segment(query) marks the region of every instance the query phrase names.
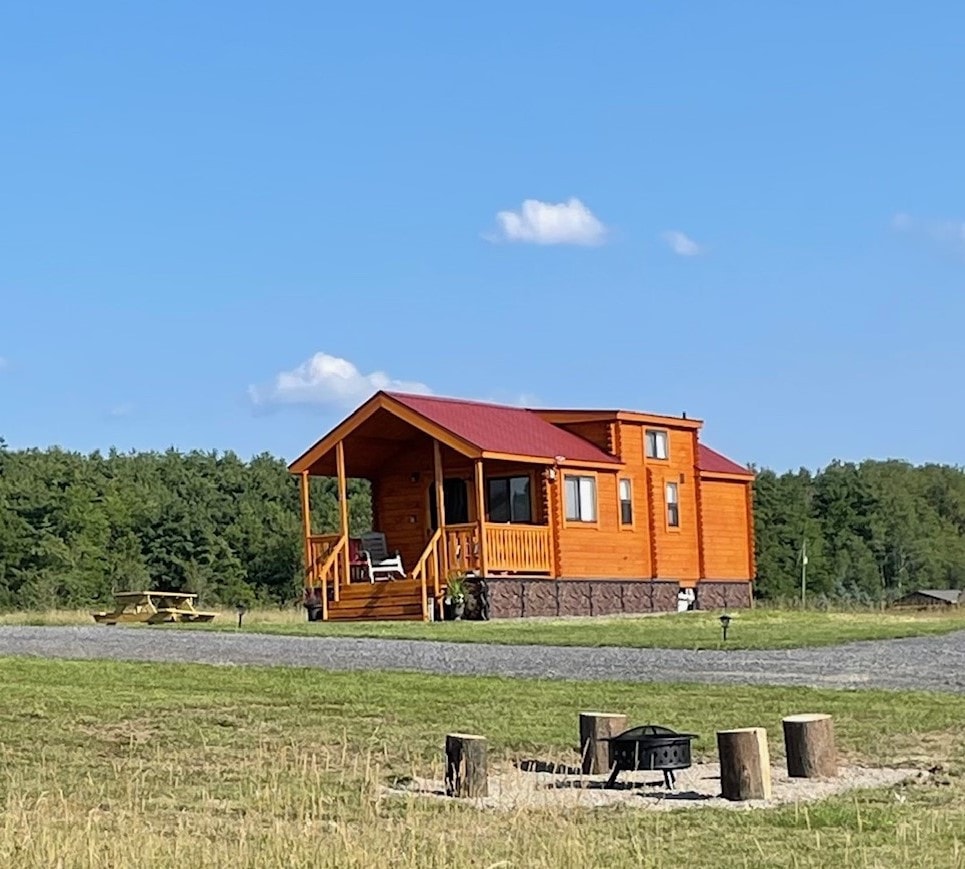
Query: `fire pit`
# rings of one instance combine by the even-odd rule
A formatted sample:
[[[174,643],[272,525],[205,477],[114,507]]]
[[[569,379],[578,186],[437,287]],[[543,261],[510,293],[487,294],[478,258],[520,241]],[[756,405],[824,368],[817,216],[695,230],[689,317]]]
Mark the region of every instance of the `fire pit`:
[[[667,789],[672,789],[675,784],[674,770],[691,767],[691,740],[697,738],[695,734],[679,733],[668,728],[656,725],[643,725],[625,731],[609,739],[611,772],[605,787],[612,787],[621,771],[648,770],[662,770]]]

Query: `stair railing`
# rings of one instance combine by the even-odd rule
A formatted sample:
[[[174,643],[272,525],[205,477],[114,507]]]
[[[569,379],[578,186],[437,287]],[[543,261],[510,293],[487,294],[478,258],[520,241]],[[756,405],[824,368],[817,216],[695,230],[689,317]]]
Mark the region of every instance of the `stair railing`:
[[[341,575],[344,571],[344,564],[343,553],[348,544],[348,538],[343,535],[327,553],[319,566],[317,560],[309,572],[309,588],[320,588],[321,596],[322,616],[323,620],[328,620],[328,585],[331,580],[335,593],[335,599],[337,600],[340,583],[348,579]]]
[[[433,607],[435,607],[440,597],[441,551],[442,529],[437,529],[432,536],[415,567],[411,577],[421,583],[421,592],[423,620],[428,622],[430,615],[428,597],[428,585],[431,580],[432,588]]]

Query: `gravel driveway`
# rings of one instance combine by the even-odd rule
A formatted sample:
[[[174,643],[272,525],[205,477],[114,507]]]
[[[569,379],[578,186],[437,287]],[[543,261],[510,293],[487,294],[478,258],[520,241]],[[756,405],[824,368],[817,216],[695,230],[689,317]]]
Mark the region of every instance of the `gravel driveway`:
[[[21,655],[54,658],[179,662],[231,665],[275,665],[344,670],[404,670],[436,673],[491,674],[531,678],[794,685],[848,688],[928,689],[965,694],[965,631],[931,637],[853,643],[839,646],[793,650],[749,651],[706,651],[487,645],[398,640],[275,636],[250,633],[157,630],[99,626],[57,627],[10,627],[0,627],[0,655]]]

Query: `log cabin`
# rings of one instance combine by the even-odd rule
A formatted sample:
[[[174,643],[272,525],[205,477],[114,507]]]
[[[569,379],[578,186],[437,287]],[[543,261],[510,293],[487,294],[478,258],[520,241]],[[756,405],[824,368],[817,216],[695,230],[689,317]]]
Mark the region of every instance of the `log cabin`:
[[[379,391],[293,462],[288,468],[300,481],[305,557],[305,604],[310,620],[440,619],[448,583],[454,575],[477,577],[486,590],[489,617],[632,613],[676,610],[681,599],[700,609],[749,606],[755,568],[752,505],[753,472],[700,443],[699,419],[629,411],[531,409],[448,398]],[[366,478],[371,484],[374,537],[388,551],[376,555],[388,569],[372,571],[373,557],[348,531],[347,479]],[[317,534],[312,525],[309,477],[336,477],[341,520],[337,534]]]

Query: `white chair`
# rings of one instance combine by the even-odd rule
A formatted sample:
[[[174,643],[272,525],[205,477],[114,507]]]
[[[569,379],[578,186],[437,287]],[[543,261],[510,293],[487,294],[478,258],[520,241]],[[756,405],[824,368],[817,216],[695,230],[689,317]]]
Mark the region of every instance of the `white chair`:
[[[406,574],[402,565],[401,555],[397,550],[392,557],[388,553],[385,535],[380,532],[370,532],[362,535],[360,550],[363,568],[367,573],[370,582],[374,583],[379,578],[385,578],[390,579],[396,574],[404,578]]]

